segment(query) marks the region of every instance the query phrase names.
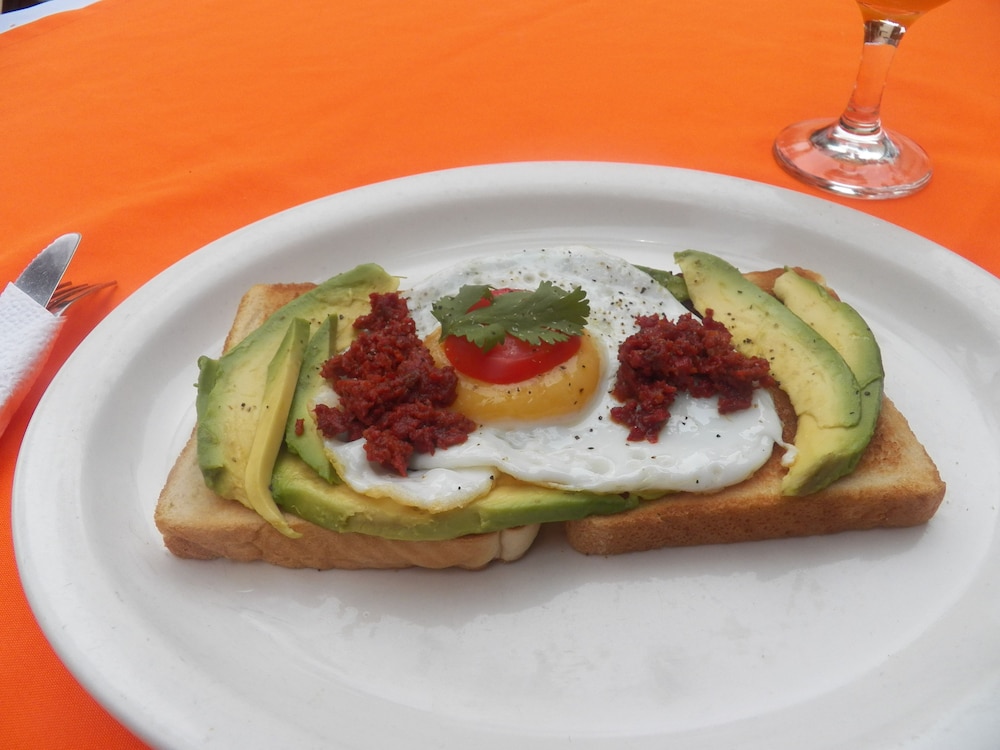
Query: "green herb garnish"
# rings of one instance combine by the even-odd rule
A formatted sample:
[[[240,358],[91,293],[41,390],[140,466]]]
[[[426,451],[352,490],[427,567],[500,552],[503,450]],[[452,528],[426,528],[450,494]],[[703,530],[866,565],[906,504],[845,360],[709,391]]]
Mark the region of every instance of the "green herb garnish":
[[[690,297],[683,276],[672,271],[662,270],[636,264],[636,268],[648,274],[659,284],[664,287],[681,303],[687,305],[690,303]]]
[[[535,291],[516,290],[493,296],[493,287],[482,285],[465,285],[456,295],[443,297],[432,305],[432,313],[442,325],[441,338],[456,336],[466,338],[484,352],[503,342],[508,334],[533,346],[543,343],[556,343],[581,334],[590,310],[585,291],[578,287],[568,292],[544,280]],[[481,300],[492,300],[491,304],[469,310]]]

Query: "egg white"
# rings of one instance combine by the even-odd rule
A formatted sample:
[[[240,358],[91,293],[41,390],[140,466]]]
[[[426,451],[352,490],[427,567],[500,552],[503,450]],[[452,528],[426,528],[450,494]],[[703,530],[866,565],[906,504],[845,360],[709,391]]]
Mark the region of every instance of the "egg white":
[[[420,338],[428,336],[439,326],[430,309],[432,303],[469,283],[532,290],[545,279],[568,291],[577,285],[586,290],[591,309],[587,327],[600,350],[604,366],[596,394],[586,408],[573,417],[541,423],[512,418],[506,423],[479,426],[463,444],[413,457],[408,477],[400,477],[366,460],[362,442],[325,441],[330,458],[345,483],[364,495],[384,497],[435,512],[461,506],[490,491],[498,471],[532,483],[562,489],[606,493],[639,492],[647,495],[672,491],[711,491],[738,483],[755,472],[769,457],[775,442],[781,440],[781,424],[769,393],[758,389],[750,409],[719,416],[716,398],[696,398],[680,393],[671,410],[672,415],[656,443],[626,440],[629,429],[611,420],[610,409],[619,403],[612,396],[619,345],[636,330],[635,316],[661,314],[674,320],[687,310],[665,289],[626,261],[592,248],[575,246],[527,250],[514,254],[477,259],[443,271],[405,292]]]

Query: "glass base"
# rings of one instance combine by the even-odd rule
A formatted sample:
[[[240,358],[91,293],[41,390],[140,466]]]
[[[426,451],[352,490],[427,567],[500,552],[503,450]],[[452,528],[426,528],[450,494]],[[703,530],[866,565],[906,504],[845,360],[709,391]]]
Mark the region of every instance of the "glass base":
[[[918,191],[929,182],[932,172],[930,159],[920,146],[903,135],[883,131],[870,136],[855,135],[842,128],[838,121],[812,120],[791,125],[780,132],[774,143],[773,153],[780,166],[796,178],[816,187],[839,195],[867,199],[884,199],[902,197]]]

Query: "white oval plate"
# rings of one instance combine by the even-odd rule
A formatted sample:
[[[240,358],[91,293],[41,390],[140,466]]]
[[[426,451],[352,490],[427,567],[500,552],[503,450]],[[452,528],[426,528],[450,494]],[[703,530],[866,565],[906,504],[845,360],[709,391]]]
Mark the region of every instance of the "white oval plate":
[[[123,722],[152,744],[173,748],[615,748],[989,748],[1000,742],[1000,546],[997,542],[1000,451],[1000,281],[935,244],[869,216],[808,196],[728,177],[649,166],[573,163],[530,163],[469,168],[406,178],[335,195],[276,215],[212,243],[159,275],[119,306],[76,351],[53,382],[30,425],[18,463],[13,499],[16,554],[31,605],[57,652],[87,689]],[[460,258],[528,246],[587,243],[651,266],[671,267],[674,250],[694,247],[720,254],[746,269],[794,263],[817,269],[867,317],[884,347],[888,390],[936,461],[950,488],[938,515],[924,528],[653,552],[607,559],[583,557],[548,534],[523,561],[478,572],[295,572],[263,565],[180,561],[166,552],[152,521],[156,497],[192,424],[196,358],[218,352],[240,295],[254,282],[318,280],[372,259],[398,274],[421,276]]]

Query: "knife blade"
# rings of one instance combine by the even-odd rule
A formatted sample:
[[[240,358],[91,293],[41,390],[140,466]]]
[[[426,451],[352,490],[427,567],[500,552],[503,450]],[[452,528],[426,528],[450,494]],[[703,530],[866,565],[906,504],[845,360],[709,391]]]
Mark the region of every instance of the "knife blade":
[[[33,260],[16,280],[7,284],[0,294],[0,436],[1,438],[13,415],[40,373],[51,351],[65,318],[48,311],[47,306],[82,238],[79,234],[73,233],[59,237]]]
[[[46,307],[53,293],[60,282],[81,240],[80,233],[69,233],[59,237],[37,255],[13,283],[40,305]]]

